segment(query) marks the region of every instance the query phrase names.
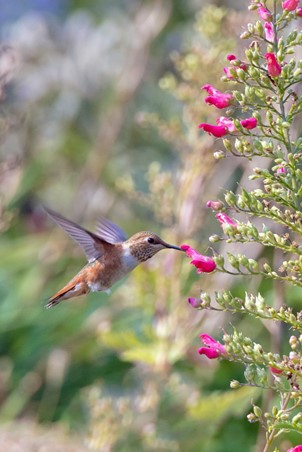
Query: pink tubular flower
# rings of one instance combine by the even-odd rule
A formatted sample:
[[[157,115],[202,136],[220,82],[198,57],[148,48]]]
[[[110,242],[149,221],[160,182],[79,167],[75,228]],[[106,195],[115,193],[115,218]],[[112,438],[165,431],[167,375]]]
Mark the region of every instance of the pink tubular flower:
[[[215,261],[211,258],[200,254],[195,250],[188,245],[183,244],[182,246],[181,244],[181,249],[185,251],[188,257],[192,258],[191,264],[195,266],[198,274],[203,273],[209,273],[215,270],[216,266],[216,265]]]
[[[229,216],[224,213],[219,213],[215,215],[215,216],[219,222],[223,225],[229,225],[234,227],[234,229],[237,229],[237,225]]]
[[[236,130],[236,128],[234,124],[233,120],[230,119],[226,117],[220,116],[216,121],[217,125],[219,126],[223,126],[227,128],[229,132],[235,132]]]
[[[201,123],[198,127],[203,130],[218,138],[225,136],[227,133],[228,135],[228,131],[227,127],[223,126],[217,126],[205,123]]]
[[[226,58],[228,61],[236,60],[238,58],[233,54],[228,54]]]
[[[253,117],[251,117],[240,121],[241,125],[245,128],[250,130],[255,128],[257,125],[257,119]]]
[[[267,61],[267,69],[270,76],[274,77],[278,77],[281,73],[281,67],[278,63],[276,57],[274,53],[267,53],[266,52],[265,57]]]
[[[274,42],[274,36],[275,38],[274,31],[272,24],[269,22],[265,22],[264,26],[265,36],[266,40],[270,42]]]
[[[270,11],[266,8],[264,6],[262,3],[260,3],[258,8],[257,11],[261,19],[265,21],[272,21],[272,15]]]
[[[302,452],[302,445],[298,445],[294,447],[287,450],[289,451],[286,452]]]
[[[210,336],[206,334],[201,334],[200,337],[203,343],[206,347],[203,347],[199,348],[198,352],[200,355],[205,354],[207,358],[212,359],[218,358],[222,355],[226,355],[226,350],[225,346],[220,343],[216,341]]]
[[[282,8],[287,11],[294,11],[297,7],[299,3],[299,0],[286,0],[282,2]]]
[[[210,105],[213,105],[220,109],[222,109],[228,107],[231,103],[234,97],[230,94],[226,94],[221,92],[213,87],[212,85],[206,84],[207,85],[203,85],[201,89],[202,89],[207,91],[209,95],[205,98],[205,102]]]

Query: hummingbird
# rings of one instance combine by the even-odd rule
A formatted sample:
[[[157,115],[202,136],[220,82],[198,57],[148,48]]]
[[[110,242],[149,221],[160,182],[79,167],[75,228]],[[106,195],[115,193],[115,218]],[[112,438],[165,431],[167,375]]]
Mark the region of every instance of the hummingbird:
[[[125,232],[118,226],[106,218],[100,217],[97,224],[96,233],[90,232],[74,222],[69,220],[52,210],[44,207],[45,210],[51,219],[65,231],[70,237],[80,245],[86,256],[88,263],[61,289],[47,300],[46,308],[50,308],[65,300],[75,297],[88,294],[89,292],[108,291],[113,284],[125,276],[141,263],[147,260],[163,249],[172,249],[183,251],[180,247],[169,244],[164,241],[157,235],[152,232],[146,231],[138,232],[127,239]]]

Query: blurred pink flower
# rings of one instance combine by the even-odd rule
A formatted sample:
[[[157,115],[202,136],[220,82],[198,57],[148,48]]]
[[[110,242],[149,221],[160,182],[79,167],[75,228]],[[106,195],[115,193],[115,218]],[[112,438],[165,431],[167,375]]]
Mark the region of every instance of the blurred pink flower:
[[[223,225],[229,225],[234,227],[234,229],[237,229],[237,225],[229,216],[224,213],[219,213],[215,215],[215,216],[219,222]]]
[[[270,368],[271,373],[278,375],[283,373],[283,371],[274,367],[270,367],[269,370]]]
[[[226,117],[220,116],[222,117],[217,118],[216,122],[218,126],[223,126],[227,128],[229,132],[235,132],[236,130],[236,128],[234,124],[233,120],[230,119]]]
[[[302,452],[302,445],[298,445],[294,447],[287,450],[289,451],[286,452]]]
[[[302,17],[302,7],[300,7],[296,9],[296,12],[297,16]]]
[[[255,128],[257,125],[257,119],[253,117],[251,117],[240,121],[241,125],[245,128],[250,130],[251,129]]]
[[[188,298],[188,302],[193,308],[197,308],[200,307],[201,303],[200,304],[201,300],[196,298],[190,297]]]
[[[203,85],[201,89],[205,90],[207,91],[209,95],[205,98],[205,102],[210,105],[213,105],[220,109],[222,109],[228,107],[231,103],[233,99],[233,97],[231,94],[227,94],[223,93],[216,89],[211,85],[209,84],[205,84],[207,85]]]
[[[297,7],[299,3],[299,0],[286,0],[282,2],[282,8],[287,11],[294,11]]]
[[[198,274],[203,273],[209,273],[215,270],[216,266],[216,265],[215,261],[211,258],[207,256],[202,255],[188,245],[183,244],[182,246],[181,244],[181,249],[185,251],[188,257],[192,258],[191,264],[195,266]]]
[[[238,58],[233,54],[228,54],[226,58],[228,61],[236,60]]]
[[[276,171],[276,174],[286,174],[286,170],[284,166],[279,165],[279,166]]]
[[[228,135],[228,130],[226,127],[222,126],[217,126],[205,123],[201,123],[198,127],[218,138],[225,136],[227,133]]]
[[[260,17],[265,21],[271,21],[272,19],[272,15],[270,11],[266,8],[264,6],[262,3],[260,3],[258,8],[257,11]]]
[[[274,42],[274,30],[272,24],[269,22],[265,22],[264,26],[265,36],[266,40],[270,42]]]
[[[198,337],[200,337],[203,343],[206,347],[203,347],[199,348],[198,352],[200,355],[205,354],[207,358],[212,359],[214,359],[227,354],[225,346],[220,343],[216,341],[210,336],[206,334],[202,334]]]
[[[206,205],[208,208],[212,208],[214,211],[218,211],[222,209],[223,205],[223,203],[219,201],[214,201],[208,200],[210,201],[207,201]]]
[[[274,77],[278,77],[281,73],[281,67],[278,63],[276,57],[274,53],[267,53],[266,52],[265,57],[267,61],[267,69],[270,76]]]

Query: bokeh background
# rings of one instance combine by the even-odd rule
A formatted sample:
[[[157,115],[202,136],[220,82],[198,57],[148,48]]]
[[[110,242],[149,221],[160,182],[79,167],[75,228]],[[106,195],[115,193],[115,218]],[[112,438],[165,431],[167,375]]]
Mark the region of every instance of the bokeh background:
[[[212,254],[207,237],[220,229],[213,214],[206,209],[206,200],[220,198],[223,187],[236,189],[238,183],[249,171],[249,163],[229,159],[216,163],[212,156],[220,143],[198,132],[198,123],[215,121],[216,111],[204,105],[200,87],[207,82],[224,89],[221,79],[227,53],[244,54],[238,37],[246,20],[247,2],[180,0],[101,0],[32,0],[8,2],[0,1],[1,42],[0,63],[1,108],[0,113],[0,429],[1,448],[11,451],[203,451],[220,452],[252,450],[259,439],[258,426],[249,424],[246,418],[251,402],[259,401],[259,392],[254,388],[229,389],[229,380],[236,378],[242,380],[243,369],[228,362],[209,361],[197,354],[200,332],[219,338],[231,325],[239,327],[256,340],[259,336],[266,346],[278,348],[279,332],[245,318],[231,318],[224,314],[195,311],[187,303],[187,296],[198,296],[201,289],[214,290],[230,287],[233,281],[224,275],[197,276],[185,256],[174,252],[162,252],[113,288],[111,295],[96,293],[64,303],[51,310],[44,310],[45,301],[72,277],[86,262],[81,250],[45,216],[41,208],[42,203],[92,230],[100,213],[119,224],[129,235],[140,230],[153,230],[173,244],[189,243],[201,252]],[[273,288],[266,282],[237,280],[234,291],[261,289],[268,300],[274,296]],[[262,250],[252,247],[249,256],[258,259]]]

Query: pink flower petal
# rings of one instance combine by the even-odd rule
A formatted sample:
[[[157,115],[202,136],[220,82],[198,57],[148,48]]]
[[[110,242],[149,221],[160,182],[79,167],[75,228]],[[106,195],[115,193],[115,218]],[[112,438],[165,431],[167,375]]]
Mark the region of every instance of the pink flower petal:
[[[229,94],[222,94],[224,95],[216,96],[210,95],[205,98],[205,102],[209,105],[213,105],[219,109],[223,109],[229,106],[230,106],[231,102],[232,102],[233,96]]]
[[[217,126],[205,123],[203,123],[198,125],[198,127],[208,133],[218,138],[225,136],[227,133],[228,135],[228,130],[226,127],[222,126]]]
[[[258,13],[262,20],[263,19],[265,21],[272,21],[272,15],[270,11],[266,8],[265,8],[263,4],[258,4],[260,5],[257,10]]]
[[[217,351],[216,350],[204,347],[200,348],[199,347],[198,352],[201,356],[202,355],[204,354],[207,358],[211,359],[215,359],[219,357],[220,355],[221,354]]]
[[[267,69],[270,76],[274,77],[278,77],[281,73],[281,67],[278,63],[276,57],[274,53],[267,53],[266,52],[265,57],[267,61]]]
[[[274,42],[274,36],[275,38],[274,31],[272,24],[269,22],[265,22],[264,27],[265,34],[266,40],[270,42]]]
[[[297,7],[299,3],[299,0],[286,0],[282,2],[282,8],[287,11],[294,11]]]
[[[197,308],[200,307],[201,303],[200,304],[200,299],[195,298],[191,297],[188,298],[188,302],[193,308]]]
[[[237,225],[229,216],[224,213],[219,213],[215,215],[215,216],[219,222],[223,225],[224,224],[230,225],[237,229]]]
[[[228,54],[226,58],[228,61],[236,60],[238,58],[233,54]]]
[[[201,334],[200,337],[203,343],[206,347],[203,347],[199,349],[199,354],[205,354],[209,359],[213,359],[219,357],[219,356],[227,354],[225,346],[219,342],[215,340],[210,336],[206,334]]]
[[[183,244],[185,245],[181,245],[181,249],[185,251],[188,257],[192,258],[191,264],[195,266],[197,270],[197,273],[209,273],[215,270],[216,266],[216,265],[215,261],[211,258],[207,256],[202,255],[188,245]]]
[[[255,128],[257,125],[257,119],[253,117],[249,117],[251,118],[247,118],[241,121],[240,122],[243,127],[250,130],[251,129]]]
[[[281,166],[279,166],[276,171],[276,174],[286,174],[286,170],[285,167]]]
[[[230,119],[222,116],[216,120],[218,126],[222,126],[227,128],[229,132],[235,132],[236,130],[236,128],[234,124],[233,120]]]
[[[210,201],[207,201],[206,205],[208,208],[212,208],[214,211],[218,211],[222,209],[223,207],[223,203],[219,201],[214,201],[208,200]]]
[[[302,17],[302,7],[300,7],[296,9],[296,13],[298,17]]]
[[[271,373],[275,374],[279,375],[277,374],[282,374],[283,372],[282,370],[272,367],[268,368],[270,369]]]
[[[205,98],[205,102],[210,105],[213,105],[220,109],[222,109],[228,107],[231,103],[233,99],[233,95],[225,93],[223,93],[216,89],[211,85],[209,84],[205,84],[207,85],[203,85],[201,89],[202,89],[207,91],[209,95]]]

